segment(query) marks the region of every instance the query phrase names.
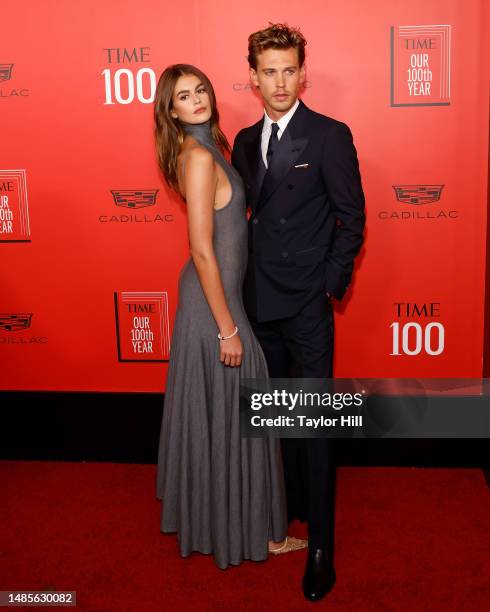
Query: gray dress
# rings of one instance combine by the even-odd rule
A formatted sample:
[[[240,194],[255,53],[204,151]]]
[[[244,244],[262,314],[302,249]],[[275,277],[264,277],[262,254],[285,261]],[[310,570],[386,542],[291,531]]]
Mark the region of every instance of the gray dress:
[[[244,347],[241,367],[227,367],[219,361],[220,351],[217,326],[204,294],[192,258],[188,260],[180,274],[177,312],[173,330],[164,409],[161,428],[157,472],[157,498],[162,500],[161,532],[177,533],[181,555],[185,557],[196,551],[213,555],[219,568],[240,564],[245,559],[260,561],[268,557],[268,539],[281,541],[287,534],[286,504],[279,439],[241,438],[239,422],[239,384],[241,378],[267,378],[268,374],[265,357],[246,316],[242,298],[242,285],[247,263],[247,225],[244,189],[240,175],[225,159],[214,142],[210,128],[210,122],[194,125],[185,124],[185,129],[209,151],[224,170],[232,186],[232,198],[225,207],[214,212],[214,231],[213,242],[227,301]]]

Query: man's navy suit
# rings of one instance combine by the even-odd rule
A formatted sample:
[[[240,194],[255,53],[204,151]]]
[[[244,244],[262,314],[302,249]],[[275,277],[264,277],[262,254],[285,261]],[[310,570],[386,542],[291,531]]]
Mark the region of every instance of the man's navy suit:
[[[244,284],[244,300],[247,313],[266,357],[271,377],[325,378],[333,376],[333,311],[327,292],[341,300],[350,282],[355,258],[363,242],[364,217],[364,199],[356,151],[350,130],[346,124],[312,111],[301,102],[287,125],[267,169],[262,159],[261,138],[264,119],[238,133],[233,147],[232,162],[243,178],[250,210],[248,266]],[[333,439],[282,439],[289,519],[308,519],[309,547],[327,549],[333,557],[335,468],[332,453]]]

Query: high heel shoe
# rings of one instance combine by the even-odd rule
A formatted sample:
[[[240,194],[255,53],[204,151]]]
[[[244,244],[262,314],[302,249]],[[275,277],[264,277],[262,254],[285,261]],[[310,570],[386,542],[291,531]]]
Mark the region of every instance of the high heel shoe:
[[[308,541],[300,539],[290,536],[286,536],[284,544],[280,547],[276,549],[269,549],[269,553],[275,555],[282,554],[295,551],[309,547],[308,546]]]

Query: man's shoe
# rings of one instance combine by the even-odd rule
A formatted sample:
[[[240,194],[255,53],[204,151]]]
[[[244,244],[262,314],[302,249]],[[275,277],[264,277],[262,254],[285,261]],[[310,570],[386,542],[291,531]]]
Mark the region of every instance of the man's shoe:
[[[326,551],[322,549],[311,549],[308,553],[306,565],[302,583],[304,596],[311,601],[317,601],[322,599],[334,586],[336,579],[336,574],[332,563],[330,562]]]

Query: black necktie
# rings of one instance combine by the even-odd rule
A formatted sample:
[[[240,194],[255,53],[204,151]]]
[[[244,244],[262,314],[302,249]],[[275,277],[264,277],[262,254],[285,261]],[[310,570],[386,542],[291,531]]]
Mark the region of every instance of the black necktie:
[[[267,160],[267,166],[269,167],[273,157],[274,153],[277,149],[279,141],[277,136],[279,128],[277,123],[273,122],[271,125],[271,134],[269,140],[267,152],[266,156]]]

